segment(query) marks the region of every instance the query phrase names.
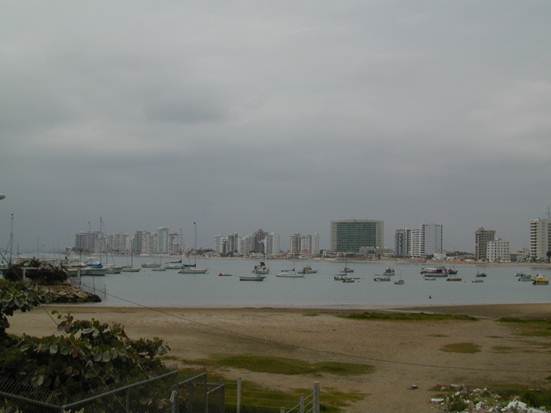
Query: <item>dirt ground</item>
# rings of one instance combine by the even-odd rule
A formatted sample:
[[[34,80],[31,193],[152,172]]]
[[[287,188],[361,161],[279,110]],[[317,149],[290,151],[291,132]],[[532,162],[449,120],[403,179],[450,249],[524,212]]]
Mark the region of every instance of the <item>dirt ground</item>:
[[[313,310],[249,309],[161,309],[78,307],[55,307],[59,311],[69,311],[79,318],[93,317],[104,321],[122,323],[131,337],[163,337],[172,348],[171,356],[187,360],[211,357],[215,355],[250,354],[279,356],[314,361],[336,361],[366,363],[376,367],[373,373],[359,376],[311,375],[286,375],[262,373],[224,368],[219,371],[230,379],[240,377],[277,389],[309,388],[314,381],[319,381],[323,392],[324,388],[362,392],[366,396],[346,410],[353,413],[420,412],[438,411],[430,404],[431,388],[437,384],[463,383],[470,384],[512,384],[541,385],[551,373],[551,337],[527,337],[518,335],[509,324],[495,322],[499,316],[551,316],[551,304],[505,305],[446,307],[430,308],[430,311],[451,313],[472,314],[482,318],[478,321],[371,321],[343,319],[337,311],[320,310],[312,315]],[[46,312],[51,311],[54,307],[41,307],[29,313],[19,313],[10,319],[10,332],[17,334],[47,335],[55,332],[55,325]],[[481,351],[476,353],[455,353],[442,351],[442,346],[453,343],[472,343],[480,346]],[[411,384],[419,386],[418,390],[409,390]]]

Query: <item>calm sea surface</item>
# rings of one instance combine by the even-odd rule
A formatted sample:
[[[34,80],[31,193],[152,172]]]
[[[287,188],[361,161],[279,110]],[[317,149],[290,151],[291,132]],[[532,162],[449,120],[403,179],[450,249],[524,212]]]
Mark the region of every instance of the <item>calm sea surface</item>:
[[[535,286],[528,282],[518,282],[514,274],[518,272],[539,273],[551,276],[551,270],[534,269],[529,266],[455,266],[463,282],[447,282],[444,278],[426,282],[419,273],[422,266],[413,264],[365,263],[348,263],[355,271],[353,275],[361,278],[357,283],[345,283],[333,281],[333,276],[344,267],[342,263],[315,261],[298,261],[294,263],[297,271],[307,264],[319,271],[302,279],[279,278],[275,276],[280,270],[292,268],[293,263],[289,261],[267,260],[271,272],[263,282],[239,282],[239,275],[250,274],[256,261],[231,259],[198,260],[198,266],[209,268],[208,274],[196,275],[179,274],[175,269],[158,273],[145,268],[138,273],[125,273],[100,277],[82,277],[82,281],[89,285],[107,289],[108,296],[101,305],[116,306],[128,306],[130,301],[149,306],[211,307],[224,306],[323,307],[358,306],[387,306],[445,304],[478,304],[551,302],[551,286]],[[393,280],[403,278],[405,285],[396,285],[392,282],[373,282],[374,275],[383,271],[389,265],[397,270]],[[488,274],[483,283],[472,283],[478,270]],[[155,261],[154,258],[139,257],[134,259],[134,265]],[[117,264],[128,264],[128,258],[114,258]],[[218,277],[219,272],[235,274],[231,277]]]

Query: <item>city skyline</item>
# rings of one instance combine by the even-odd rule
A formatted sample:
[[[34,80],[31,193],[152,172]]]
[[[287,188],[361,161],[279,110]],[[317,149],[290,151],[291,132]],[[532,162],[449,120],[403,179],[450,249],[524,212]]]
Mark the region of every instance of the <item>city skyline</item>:
[[[45,3],[7,2],[2,13],[0,55],[5,63],[0,70],[0,169],[4,198],[0,203],[0,243],[7,244],[10,212],[16,214],[16,234],[22,248],[33,249],[38,238],[48,246],[70,244],[72,235],[91,217],[103,216],[113,232],[139,227],[145,223],[162,222],[189,230],[194,219],[201,223],[200,238],[211,239],[216,233],[273,228],[282,234],[319,231],[324,243],[329,239],[327,221],[349,217],[368,217],[384,221],[387,248],[396,228],[436,221],[446,226],[446,249],[471,249],[473,230],[482,225],[495,229],[516,248],[528,245],[527,220],[540,216],[550,200],[551,150],[551,28],[548,22],[551,3],[534,1],[440,2],[321,1],[300,3],[283,1],[263,7],[250,3],[207,4],[194,1],[151,8],[144,3],[123,0],[106,8],[101,2],[87,4],[85,11],[75,2],[60,0],[55,7]]]

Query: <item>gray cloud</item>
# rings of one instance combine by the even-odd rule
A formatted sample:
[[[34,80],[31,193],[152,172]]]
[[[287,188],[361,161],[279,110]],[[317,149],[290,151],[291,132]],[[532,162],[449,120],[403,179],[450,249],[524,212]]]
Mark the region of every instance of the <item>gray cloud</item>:
[[[6,241],[10,210],[16,211],[19,242],[31,248],[37,237],[52,245],[71,243],[72,234],[102,214],[112,232],[169,225],[190,230],[193,220],[200,221],[202,242],[207,244],[213,234],[224,231],[252,231],[259,226],[285,234],[296,231],[320,231],[327,246],[329,220],[340,217],[371,217],[385,219],[389,247],[393,230],[400,225],[436,221],[445,224],[447,248],[472,248],[472,231],[481,224],[492,226],[517,247],[527,245],[527,220],[542,213],[549,199],[551,163],[551,75],[551,30],[547,21],[551,8],[548,2],[487,1],[318,1],[241,2],[96,2],[84,4],[6,1],[0,20],[0,190],[9,196],[0,202],[0,246]]]

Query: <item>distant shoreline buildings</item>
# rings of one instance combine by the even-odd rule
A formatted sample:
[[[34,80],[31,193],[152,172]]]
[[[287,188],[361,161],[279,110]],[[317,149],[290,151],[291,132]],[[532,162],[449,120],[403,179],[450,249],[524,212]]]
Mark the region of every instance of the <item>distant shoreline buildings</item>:
[[[288,236],[288,247],[285,251],[281,246],[279,233],[260,230],[241,236],[236,232],[214,236],[214,249],[206,248],[200,249],[205,253],[227,257],[238,256],[281,257],[334,257],[340,255],[352,255],[367,257],[390,257],[420,259],[446,259],[446,256],[477,262],[496,262],[529,261],[536,262],[551,261],[551,216],[529,220],[529,248],[512,253],[510,242],[496,237],[496,231],[482,226],[474,231],[474,253],[444,250],[444,229],[442,224],[428,223],[416,228],[403,227],[395,230],[393,250],[384,249],[384,224],[383,220],[363,219],[345,219],[335,220],[330,223],[330,248],[325,250],[320,249],[320,234],[295,232]],[[100,221],[100,230],[76,233],[73,250],[85,253],[97,253],[152,255],[180,255],[186,252],[182,232],[171,232],[168,226],[160,227],[154,232],[139,230],[132,235],[127,233],[103,234]]]

